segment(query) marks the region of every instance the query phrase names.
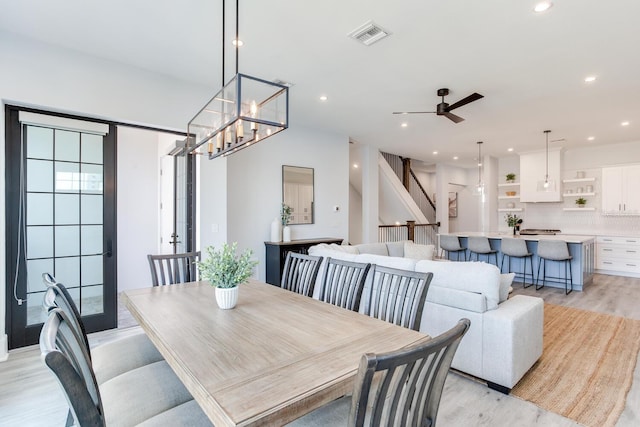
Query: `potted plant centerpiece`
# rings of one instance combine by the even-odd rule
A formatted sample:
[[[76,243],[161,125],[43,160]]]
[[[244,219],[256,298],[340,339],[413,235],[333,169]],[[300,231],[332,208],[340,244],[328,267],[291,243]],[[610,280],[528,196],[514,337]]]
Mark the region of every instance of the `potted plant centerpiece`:
[[[506,182],[509,183],[514,183],[516,178],[516,174],[514,173],[510,173],[506,174]]]
[[[516,215],[514,214],[508,214],[506,215],[505,216],[505,221],[507,222],[508,226],[513,228],[513,234],[516,235],[517,230],[522,222],[524,221]]]
[[[197,264],[201,277],[215,287],[216,299],[218,306],[222,309],[230,309],[235,307],[238,299],[238,285],[242,283],[246,283],[258,262],[251,259],[252,255],[252,251],[248,249],[240,255],[236,254],[237,244],[235,242],[231,245],[224,243],[219,251],[212,246],[206,248],[208,257]]]
[[[584,208],[587,202],[588,201],[584,198],[581,197],[577,199],[576,198],[575,202],[578,207],[583,208]]]

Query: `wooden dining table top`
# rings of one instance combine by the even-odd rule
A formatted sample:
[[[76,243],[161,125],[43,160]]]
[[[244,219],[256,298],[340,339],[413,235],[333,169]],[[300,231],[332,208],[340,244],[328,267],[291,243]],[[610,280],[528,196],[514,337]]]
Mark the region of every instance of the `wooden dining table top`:
[[[124,291],[123,298],[125,304],[215,426],[281,425],[291,421],[352,391],[360,359],[364,353],[379,353],[394,350],[423,341],[426,335],[254,280],[240,286],[237,306],[230,310],[219,309],[215,301],[215,289],[205,281]]]

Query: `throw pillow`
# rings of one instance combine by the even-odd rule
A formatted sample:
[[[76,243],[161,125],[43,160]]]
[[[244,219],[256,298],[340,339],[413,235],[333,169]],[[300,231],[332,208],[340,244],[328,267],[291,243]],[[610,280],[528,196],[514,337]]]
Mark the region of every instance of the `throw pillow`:
[[[499,300],[499,304],[508,299],[509,289],[515,277],[515,273],[510,273],[506,274],[500,274]]]
[[[434,253],[434,245],[426,245],[416,244],[412,242],[405,242],[404,251],[404,257],[407,258],[421,260],[432,260]]]

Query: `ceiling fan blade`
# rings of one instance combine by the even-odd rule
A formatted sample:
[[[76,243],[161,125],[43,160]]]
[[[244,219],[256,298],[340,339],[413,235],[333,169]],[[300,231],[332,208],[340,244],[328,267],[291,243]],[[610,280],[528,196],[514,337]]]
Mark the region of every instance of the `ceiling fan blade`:
[[[465,119],[461,117],[449,112],[445,112],[443,115],[452,121],[456,123],[458,123],[465,120]]]
[[[418,112],[394,112],[391,114],[397,114],[401,115],[410,114],[420,114],[437,113],[434,111],[420,111]]]
[[[474,93],[462,99],[455,103],[450,105],[447,107],[446,111],[450,111],[454,109],[458,108],[472,102],[480,99],[484,97],[484,96],[477,93]]]

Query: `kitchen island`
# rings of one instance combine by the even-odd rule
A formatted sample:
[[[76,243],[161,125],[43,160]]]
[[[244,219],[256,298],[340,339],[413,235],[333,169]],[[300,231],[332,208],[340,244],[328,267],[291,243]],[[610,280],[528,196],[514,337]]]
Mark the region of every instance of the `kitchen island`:
[[[516,238],[525,240],[529,251],[533,254],[533,266],[535,278],[537,276],[540,259],[537,255],[537,248],[539,240],[558,240],[567,242],[570,254],[573,258],[570,264],[573,277],[573,290],[581,291],[592,282],[595,265],[595,236],[559,234],[553,235],[515,235],[504,233],[461,232],[452,234],[458,236],[463,247],[468,247],[468,236],[484,236],[488,238],[492,249],[498,250],[498,268],[502,262],[501,243],[503,238]],[[547,276],[564,277],[563,263],[553,262],[546,262]],[[523,272],[523,259],[512,258],[511,267],[512,272]],[[564,289],[564,283],[545,281],[545,286]],[[505,263],[502,273],[507,273],[507,263]],[[516,273],[519,281],[521,281],[521,274]],[[469,259],[469,251],[466,251],[466,258]],[[543,283],[541,278],[539,284]],[[481,256],[481,260],[486,259]]]

